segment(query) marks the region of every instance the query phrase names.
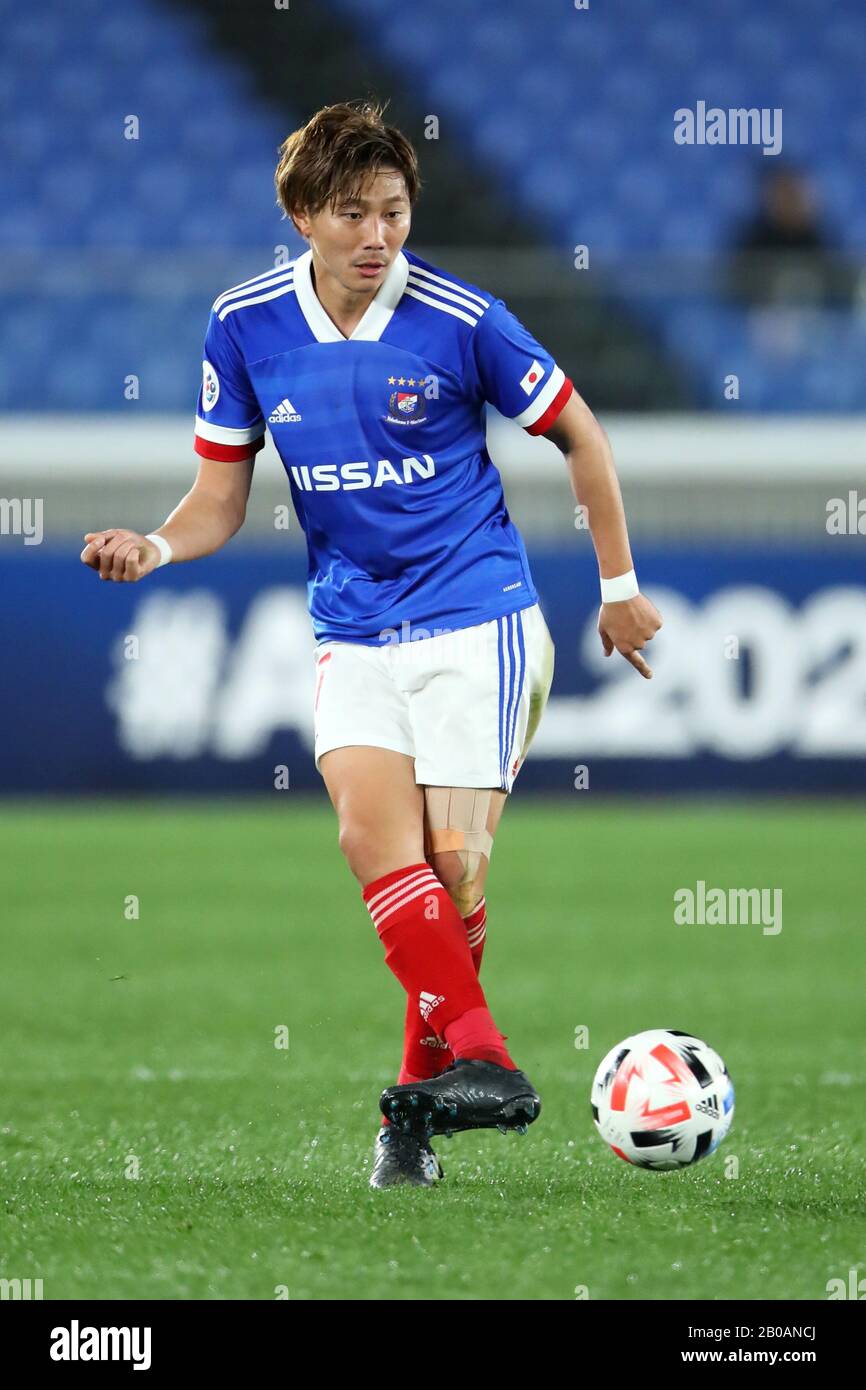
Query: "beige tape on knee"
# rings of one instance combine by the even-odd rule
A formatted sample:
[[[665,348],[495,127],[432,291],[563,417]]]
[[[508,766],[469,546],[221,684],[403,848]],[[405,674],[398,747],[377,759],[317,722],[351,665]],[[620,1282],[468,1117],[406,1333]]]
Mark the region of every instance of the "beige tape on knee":
[[[459,854],[464,868],[464,881],[473,881],[477,873],[479,860],[482,855],[490,860],[493,838],[487,828],[491,791],[467,788],[450,788],[429,786],[425,789],[428,829],[428,841],[427,852],[437,853],[455,851]]]

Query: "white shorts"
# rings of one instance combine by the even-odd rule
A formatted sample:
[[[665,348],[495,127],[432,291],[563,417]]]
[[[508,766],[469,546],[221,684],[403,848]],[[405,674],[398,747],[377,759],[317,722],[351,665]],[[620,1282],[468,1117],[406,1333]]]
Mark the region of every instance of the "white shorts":
[[[376,647],[337,640],[325,641],[317,646],[314,718],[316,768],[323,754],[338,747],[365,745],[394,750],[414,758],[416,784],[510,790],[540,720],[553,678],[554,646],[538,603],[526,609],[468,628]]]

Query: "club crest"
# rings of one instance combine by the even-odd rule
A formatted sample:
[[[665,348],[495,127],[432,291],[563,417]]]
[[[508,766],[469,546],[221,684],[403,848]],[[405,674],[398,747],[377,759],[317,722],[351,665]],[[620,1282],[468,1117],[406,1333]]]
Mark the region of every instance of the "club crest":
[[[390,385],[396,384],[398,389],[391,391],[388,400],[388,413],[385,418],[388,423],[403,425],[412,425],[421,423],[427,419],[427,399],[423,389],[426,382],[422,379],[396,379],[392,377],[388,379]]]

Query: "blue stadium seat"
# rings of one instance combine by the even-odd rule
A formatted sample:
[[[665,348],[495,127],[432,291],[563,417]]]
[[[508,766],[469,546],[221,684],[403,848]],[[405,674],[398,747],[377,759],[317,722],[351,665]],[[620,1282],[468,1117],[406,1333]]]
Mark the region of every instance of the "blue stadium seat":
[[[753,149],[676,145],[673,112],[702,98],[711,104],[783,107],[784,157],[812,171],[828,227],[852,254],[866,251],[866,125],[861,96],[866,47],[862,0],[835,0],[825,16],[808,0],[727,0],[723,13],[636,4],[595,5],[585,13],[560,0],[506,7],[498,0],[453,5],[454,24],[444,24],[438,7],[407,7],[398,0],[319,0],[401,73],[423,114],[435,113],[502,191],[559,248],[584,240],[615,285],[617,259],[641,252],[724,254],[755,207],[758,174],[772,162]],[[0,248],[160,252],[259,247],[263,257],[293,237],[273,203],[271,180],[275,148],[291,123],[256,99],[253,75],[211,46],[203,12],[150,0],[123,7],[110,0],[76,0],[74,25],[60,6],[22,7],[19,0],[0,0],[0,103],[9,115],[0,134],[5,181],[0,211]],[[38,404],[61,356],[56,397],[85,408],[119,408],[113,383],[115,348],[150,353],[148,409],[183,401],[183,353],[198,355],[204,322],[183,297],[147,308],[131,293],[127,307],[71,294],[62,304],[36,298],[28,326],[16,312],[0,331],[0,401]],[[860,321],[815,320],[800,349],[776,360],[747,312],[722,302],[690,302],[671,292],[634,296],[634,276],[623,280],[622,305],[672,352],[682,353],[683,332],[700,398],[713,403],[728,359],[744,362],[751,398],[764,408],[817,409],[863,406],[866,333]],[[141,139],[124,140],[123,122],[138,116]]]
[[[460,125],[462,136],[511,200],[516,196],[554,243],[585,241],[615,269],[616,258],[637,251],[726,254],[758,202],[757,174],[771,162],[756,149],[675,145],[672,113],[703,98],[709,105],[783,108],[783,156],[813,172],[828,228],[853,252],[866,250],[866,182],[856,174],[866,155],[866,124],[860,98],[866,50],[861,0],[837,0],[818,23],[813,0],[764,0],[757,14],[752,0],[728,0],[722,14],[619,5],[578,12],[557,0],[538,0],[519,18],[490,0],[460,10],[460,25],[438,27],[436,43],[412,47],[413,79],[422,101]],[[804,335],[802,348],[761,367],[766,345],[754,338],[747,309],[706,301],[689,327],[703,399],[713,403],[727,357],[742,359],[750,381],[750,399],[762,408],[833,409],[838,395],[865,403],[860,365],[847,367],[855,346],[836,329]],[[674,351],[681,311],[675,294],[634,301],[625,293],[622,302]],[[396,0],[375,0],[375,30],[382,26],[395,50],[405,7]],[[369,0],[329,0],[335,12],[353,22],[359,34],[370,28]],[[809,365],[809,352],[822,354],[826,370]]]

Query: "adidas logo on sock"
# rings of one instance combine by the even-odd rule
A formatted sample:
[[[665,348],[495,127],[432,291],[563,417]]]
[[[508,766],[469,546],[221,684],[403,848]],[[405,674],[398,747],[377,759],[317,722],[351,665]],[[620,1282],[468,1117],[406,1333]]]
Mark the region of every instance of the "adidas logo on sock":
[[[421,991],[419,998],[420,1013],[424,1021],[428,1021],[431,1013],[437,1006],[444,1002],[444,996],[438,996],[425,991]]]
[[[284,398],[268,418],[270,424],[299,422],[302,418],[296,411],[289,398]]]

